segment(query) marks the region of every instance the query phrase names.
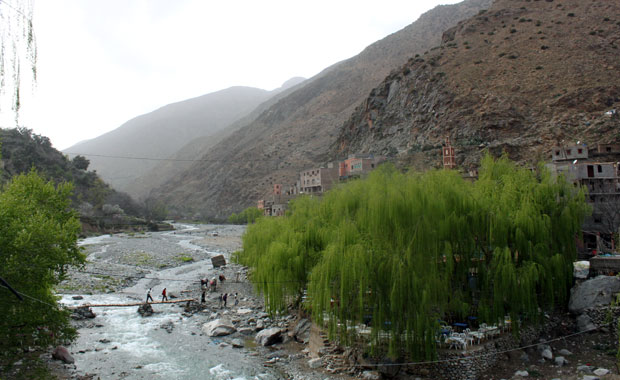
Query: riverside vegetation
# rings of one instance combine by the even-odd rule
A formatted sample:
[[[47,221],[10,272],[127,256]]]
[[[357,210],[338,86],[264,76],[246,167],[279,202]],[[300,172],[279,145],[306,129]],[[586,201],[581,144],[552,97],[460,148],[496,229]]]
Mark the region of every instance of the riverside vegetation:
[[[304,197],[296,199],[284,218],[259,218],[243,235],[243,251],[236,252],[236,260],[251,268],[251,278],[256,287],[264,295],[266,308],[272,313],[284,311],[290,304],[302,304],[318,323],[328,323],[330,336],[345,344],[353,344],[359,337],[355,325],[370,324],[371,332],[365,346],[371,355],[385,355],[422,360],[436,357],[436,337],[440,328],[439,320],[463,321],[469,316],[477,316],[480,322],[502,323],[506,315],[524,324],[537,322],[544,311],[566,305],[572,281],[572,263],[576,256],[575,237],[588,210],[583,189],[574,186],[561,177],[553,177],[542,165],[535,171],[518,167],[505,157],[496,160],[488,155],[482,159],[479,180],[467,183],[457,172],[445,170],[403,174],[388,165],[379,168],[366,179],[350,182],[329,192],[322,198]],[[513,323],[513,331],[518,335],[519,323]]]

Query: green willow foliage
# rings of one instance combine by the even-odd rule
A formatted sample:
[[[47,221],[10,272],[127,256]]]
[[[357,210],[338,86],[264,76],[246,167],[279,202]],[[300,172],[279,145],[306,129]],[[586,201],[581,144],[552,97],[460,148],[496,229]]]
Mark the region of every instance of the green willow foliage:
[[[286,218],[261,218],[246,231],[238,261],[253,268],[252,280],[264,295],[270,312],[282,311],[287,305],[300,299],[305,289],[308,296],[307,306],[319,322],[328,321],[331,335],[348,344],[358,337],[354,327],[365,321],[372,326],[369,342],[371,351],[378,354],[387,351],[393,357],[405,354],[418,360],[435,357],[435,338],[441,319],[457,322],[475,314],[481,322],[495,323],[503,321],[505,315],[527,322],[536,320],[542,310],[565,304],[572,279],[572,263],[576,255],[575,239],[588,209],[583,191],[561,178],[555,178],[541,166],[538,173],[518,168],[505,157],[495,160],[487,155],[481,164],[480,179],[473,183],[465,181],[454,171],[401,174],[389,165],[376,169],[367,179],[352,182],[331,191],[321,199],[304,197],[294,201]]]
[[[238,214],[234,213],[229,216],[228,222],[232,224],[250,224],[255,222],[259,218],[263,215],[263,211],[255,207],[249,207],[244,210]]]

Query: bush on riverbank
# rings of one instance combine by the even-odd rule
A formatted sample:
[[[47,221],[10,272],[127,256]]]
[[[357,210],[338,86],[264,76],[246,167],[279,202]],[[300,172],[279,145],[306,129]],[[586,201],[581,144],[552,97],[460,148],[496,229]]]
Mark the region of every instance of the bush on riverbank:
[[[474,314],[481,322],[498,323],[508,314],[514,319],[536,320],[542,310],[565,304],[572,279],[572,262],[576,255],[575,237],[588,210],[583,191],[561,178],[555,178],[542,167],[536,172],[518,168],[506,158],[495,160],[487,156],[482,162],[479,180],[474,183],[465,182],[457,172],[449,171],[402,174],[389,166],[376,170],[367,179],[351,182],[328,193],[321,199],[305,197],[294,200],[289,215],[281,218],[262,218],[249,227],[243,238],[243,251],[238,254],[238,261],[252,268],[252,279],[258,290],[264,293],[266,306],[272,311],[284,310],[289,303],[298,302],[307,288],[307,306],[317,321],[329,320],[330,334],[346,344],[356,338],[355,326],[365,322],[371,325],[370,347],[374,353],[388,352],[393,357],[403,354],[420,359],[434,357],[438,319],[461,321]]]

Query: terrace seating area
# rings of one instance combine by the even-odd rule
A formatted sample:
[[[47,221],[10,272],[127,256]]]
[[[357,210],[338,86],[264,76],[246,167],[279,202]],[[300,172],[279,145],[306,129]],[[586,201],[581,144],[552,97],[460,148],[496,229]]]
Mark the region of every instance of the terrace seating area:
[[[498,337],[504,332],[510,330],[511,326],[511,321],[509,317],[505,317],[503,323],[495,325],[489,325],[483,322],[477,330],[472,330],[467,324],[461,323],[456,323],[452,326],[440,320],[441,329],[436,339],[438,346],[443,348],[464,350],[475,345],[479,345],[491,339]]]

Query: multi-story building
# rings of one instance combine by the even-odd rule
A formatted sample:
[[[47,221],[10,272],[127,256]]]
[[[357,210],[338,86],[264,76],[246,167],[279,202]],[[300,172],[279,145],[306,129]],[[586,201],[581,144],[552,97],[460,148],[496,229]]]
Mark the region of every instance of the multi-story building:
[[[334,184],[338,182],[339,179],[338,174],[338,169],[333,166],[333,164],[328,164],[328,168],[316,168],[305,170],[300,173],[300,177],[299,184],[300,182],[299,192],[306,194],[322,193],[332,188]]]
[[[340,180],[345,180],[351,178],[356,178],[373,170],[382,162],[386,160],[382,157],[376,157],[371,154],[364,155],[358,154],[350,155],[346,160],[339,162],[339,169],[338,173]]]
[[[610,251],[615,249],[617,243],[613,236],[619,232],[620,222],[620,162],[616,161],[620,158],[620,146],[609,144],[604,145],[600,144],[595,149],[589,149],[584,145],[579,145],[562,148],[553,148],[552,153],[553,162],[547,165],[553,172],[564,174],[567,179],[580,184],[588,190],[587,199],[592,208],[592,215],[585,220],[583,226],[583,236],[584,248],[590,252],[599,251]],[[615,161],[606,162],[592,161],[593,157],[600,158],[615,159]]]

